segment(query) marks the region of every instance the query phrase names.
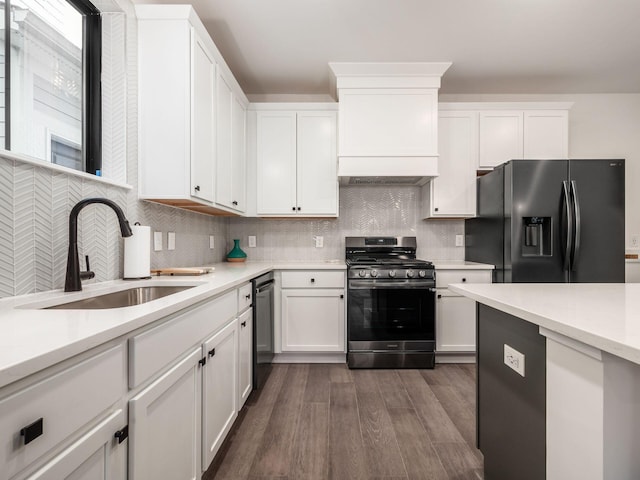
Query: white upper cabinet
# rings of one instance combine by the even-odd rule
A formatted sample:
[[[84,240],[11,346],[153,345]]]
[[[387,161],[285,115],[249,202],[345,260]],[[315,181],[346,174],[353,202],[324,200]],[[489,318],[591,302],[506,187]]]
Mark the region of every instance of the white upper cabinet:
[[[187,5],[136,5],[138,20],[139,104],[139,192],[140,198],[210,214],[244,213],[245,180],[244,113],[236,108],[238,102],[244,111],[249,103],[192,7]]]
[[[471,217],[475,215],[476,205],[476,171],[478,163],[478,112],[470,111],[440,111],[439,116],[439,146],[440,150],[439,165],[439,176],[423,187],[423,196],[424,218],[433,218]]]
[[[246,168],[245,144],[246,140],[246,103],[235,94],[226,75],[219,73],[217,78],[216,87],[217,127],[216,131],[217,145],[216,190],[216,204],[241,212],[245,212],[245,202],[246,182],[245,178]]]
[[[568,150],[568,111],[564,110],[541,110],[537,111],[524,111],[524,138],[523,157],[529,159],[564,159],[569,158]]]
[[[480,167],[494,167],[513,159],[523,158],[523,111],[487,111],[485,112],[480,112],[480,124],[479,129],[480,141],[479,145],[480,161]]]
[[[336,141],[336,125],[337,117],[335,109],[313,111],[301,110],[258,110],[256,116],[257,200],[257,214],[261,216],[338,216],[338,191]]]
[[[475,104],[481,107],[479,123],[480,153],[479,162],[479,168],[493,168],[512,159],[568,159],[568,113],[571,103],[533,103],[531,104]],[[515,108],[499,110],[501,106]]]

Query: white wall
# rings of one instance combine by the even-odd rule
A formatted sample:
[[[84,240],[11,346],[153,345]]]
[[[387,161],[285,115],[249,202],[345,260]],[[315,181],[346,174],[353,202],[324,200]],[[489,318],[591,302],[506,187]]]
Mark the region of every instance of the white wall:
[[[575,103],[569,114],[569,154],[571,158],[624,158],[626,162],[626,247],[630,250],[630,234],[640,234],[640,195],[640,94],[519,95],[440,95],[440,101],[447,102],[498,101],[570,101]]]

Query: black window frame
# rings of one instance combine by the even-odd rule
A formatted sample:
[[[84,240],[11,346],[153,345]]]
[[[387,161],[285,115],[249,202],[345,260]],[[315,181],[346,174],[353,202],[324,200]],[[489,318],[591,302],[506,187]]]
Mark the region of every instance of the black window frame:
[[[102,167],[102,110],[101,79],[102,57],[102,25],[100,12],[89,0],[65,0],[83,16],[83,37],[82,48],[83,56],[82,61],[83,67],[82,96],[82,145],[84,160],[84,171],[91,174],[100,175]],[[5,131],[5,149],[11,151],[11,4],[11,0],[5,0]]]

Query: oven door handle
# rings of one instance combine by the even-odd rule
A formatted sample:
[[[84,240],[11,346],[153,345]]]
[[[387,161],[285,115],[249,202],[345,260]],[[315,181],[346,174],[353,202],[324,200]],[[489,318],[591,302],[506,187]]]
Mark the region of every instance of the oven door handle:
[[[392,281],[377,280],[372,282],[364,280],[350,280],[348,283],[348,288],[354,290],[386,289],[404,289],[409,288],[422,289],[426,289],[435,293],[434,282],[432,281],[404,281],[400,280]]]

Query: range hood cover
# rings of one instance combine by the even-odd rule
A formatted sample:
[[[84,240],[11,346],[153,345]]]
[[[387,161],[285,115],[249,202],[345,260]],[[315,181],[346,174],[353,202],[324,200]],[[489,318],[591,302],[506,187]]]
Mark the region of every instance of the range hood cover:
[[[339,157],[338,172],[341,185],[423,185],[438,175],[438,157]]]

